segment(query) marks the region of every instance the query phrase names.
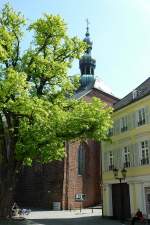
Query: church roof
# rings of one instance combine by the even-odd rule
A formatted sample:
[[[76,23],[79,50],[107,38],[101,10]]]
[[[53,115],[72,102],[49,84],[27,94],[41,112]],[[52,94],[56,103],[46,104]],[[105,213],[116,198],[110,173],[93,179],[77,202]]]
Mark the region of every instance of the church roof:
[[[75,95],[75,98],[81,98],[85,96],[90,93],[93,89],[95,89],[99,91],[103,92],[103,94],[108,95],[116,99],[117,101],[117,99],[120,100],[112,94],[110,87],[105,84],[102,79],[95,79],[94,81],[90,83],[91,84],[85,87],[87,88],[82,88],[77,91]]]
[[[141,99],[150,94],[150,77],[147,79],[135,89],[119,101],[118,102],[114,104],[114,109],[117,110],[118,110],[128,105]]]
[[[111,95],[113,95],[111,88],[107,85],[106,85],[102,79],[96,79],[94,84],[94,88],[95,88],[102,91]]]

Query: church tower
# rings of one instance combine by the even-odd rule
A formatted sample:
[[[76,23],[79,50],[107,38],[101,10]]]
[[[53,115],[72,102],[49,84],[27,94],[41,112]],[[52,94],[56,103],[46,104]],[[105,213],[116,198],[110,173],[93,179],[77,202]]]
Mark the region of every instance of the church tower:
[[[86,32],[84,40],[85,43],[86,41],[87,46],[88,46],[84,54],[79,61],[79,66],[81,74],[81,80],[80,78],[81,87],[79,88],[84,89],[85,89],[90,86],[94,84],[95,80],[94,76],[94,72],[96,65],[96,60],[92,58],[91,54],[92,48],[92,44],[93,44],[91,40],[90,39],[89,27],[89,23],[87,19],[87,25]]]

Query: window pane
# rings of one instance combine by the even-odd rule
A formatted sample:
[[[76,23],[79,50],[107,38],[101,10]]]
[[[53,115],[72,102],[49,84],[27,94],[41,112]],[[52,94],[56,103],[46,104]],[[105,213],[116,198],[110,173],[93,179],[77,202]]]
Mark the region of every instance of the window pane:
[[[78,152],[78,175],[83,175],[85,171],[85,149],[83,144],[80,144]]]

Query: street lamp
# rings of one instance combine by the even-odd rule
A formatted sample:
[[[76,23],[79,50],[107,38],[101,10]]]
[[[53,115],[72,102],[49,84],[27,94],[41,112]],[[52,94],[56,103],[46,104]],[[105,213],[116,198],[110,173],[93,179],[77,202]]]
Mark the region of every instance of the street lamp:
[[[114,168],[113,173],[116,180],[117,178],[120,182],[121,184],[122,180],[125,180],[127,172],[127,171],[124,167],[121,171],[122,177],[118,177],[119,170],[116,168]]]
[[[121,223],[124,224],[124,210],[123,212],[124,204],[124,196],[121,183],[122,183],[122,179],[124,181],[126,177],[127,171],[124,167],[121,171],[121,176],[118,176],[119,172],[119,169],[115,168],[113,170],[114,178],[118,180],[119,180],[120,188],[120,193],[121,207],[121,216],[120,214]]]

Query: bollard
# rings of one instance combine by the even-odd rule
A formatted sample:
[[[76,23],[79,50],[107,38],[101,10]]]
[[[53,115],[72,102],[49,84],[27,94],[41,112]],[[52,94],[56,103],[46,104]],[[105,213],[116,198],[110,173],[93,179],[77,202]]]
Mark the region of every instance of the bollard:
[[[82,205],[81,204],[83,203],[80,203],[80,214],[82,210]]]

